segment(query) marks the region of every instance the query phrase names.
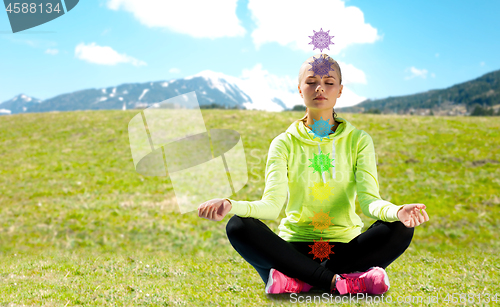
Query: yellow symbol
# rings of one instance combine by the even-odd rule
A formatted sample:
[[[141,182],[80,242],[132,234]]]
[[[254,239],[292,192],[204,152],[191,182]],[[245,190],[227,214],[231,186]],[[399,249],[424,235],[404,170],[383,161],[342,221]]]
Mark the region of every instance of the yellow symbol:
[[[333,195],[332,191],[333,187],[328,187],[328,183],[318,182],[314,184],[314,187],[309,187],[312,191],[312,195],[313,195],[315,199],[319,200],[322,202],[327,199],[327,202],[329,197],[332,193]]]

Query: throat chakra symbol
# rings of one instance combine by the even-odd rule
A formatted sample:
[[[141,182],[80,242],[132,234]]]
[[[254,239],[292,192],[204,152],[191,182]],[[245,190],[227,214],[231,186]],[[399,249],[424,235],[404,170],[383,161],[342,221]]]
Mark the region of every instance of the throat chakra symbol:
[[[308,253],[310,254],[314,254],[313,260],[319,257],[321,262],[325,258],[330,259],[328,255],[333,254],[335,253],[331,250],[334,246],[329,244],[329,240],[325,241],[324,242],[322,238],[321,237],[319,241],[317,241],[313,239],[314,243],[313,245],[308,245],[310,246],[312,250]]]
[[[334,159],[330,159],[329,155],[330,153],[325,154],[319,153],[321,154],[314,154],[314,158],[312,159],[307,159],[313,163],[308,167],[313,167],[315,173],[317,170],[320,174],[325,170],[327,170],[334,165],[331,163],[335,160]]]
[[[313,119],[314,123],[315,124],[311,125],[312,132],[310,130],[309,133],[314,133],[313,134],[314,136],[320,138],[321,142],[323,137],[324,138],[328,138],[332,128],[335,125],[330,125],[328,120],[324,120],[323,121],[321,116],[320,120]]]
[[[335,44],[330,40],[335,36],[329,36],[329,30],[325,32],[321,28],[319,32],[317,32],[313,30],[314,34],[313,36],[307,36],[312,39],[312,42],[308,43],[313,45],[314,46],[313,50],[317,49],[316,48],[320,49],[321,53],[323,49],[327,49],[330,50],[329,47],[330,44]]]
[[[325,56],[321,56],[317,59],[313,57],[313,61],[308,63],[313,67],[308,71],[313,71],[313,76],[319,75],[322,80],[323,75],[324,76],[328,76],[330,71],[334,71],[333,67],[331,66],[334,64],[329,61],[330,57],[326,55]]]

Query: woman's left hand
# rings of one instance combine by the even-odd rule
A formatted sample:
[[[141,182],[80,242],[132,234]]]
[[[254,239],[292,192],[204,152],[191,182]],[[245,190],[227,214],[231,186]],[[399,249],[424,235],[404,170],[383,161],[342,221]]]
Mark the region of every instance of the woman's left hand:
[[[399,219],[406,227],[411,228],[415,227],[427,221],[429,221],[429,217],[425,210],[426,206],[423,204],[406,204],[396,213]]]

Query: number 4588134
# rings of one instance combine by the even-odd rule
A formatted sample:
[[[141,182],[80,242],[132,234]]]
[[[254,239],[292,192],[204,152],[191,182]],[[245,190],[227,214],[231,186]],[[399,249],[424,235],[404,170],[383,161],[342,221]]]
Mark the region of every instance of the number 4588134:
[[[7,13],[44,13],[43,7],[42,3],[38,5],[35,3],[9,3],[6,9]],[[54,8],[52,3],[45,3],[45,13],[49,14],[55,12],[58,14],[62,11],[61,10],[59,3],[57,3]],[[39,11],[38,9],[39,6]]]

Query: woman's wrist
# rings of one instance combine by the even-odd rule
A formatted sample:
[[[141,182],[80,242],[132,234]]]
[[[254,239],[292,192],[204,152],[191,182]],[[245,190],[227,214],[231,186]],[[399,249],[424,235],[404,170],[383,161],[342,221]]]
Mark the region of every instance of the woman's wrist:
[[[401,218],[399,216],[400,211],[404,208],[405,205],[404,205],[400,207],[397,212],[396,215],[401,222]]]
[[[230,206],[230,211],[232,208],[232,204],[230,200],[226,198],[225,200],[229,202]]]

